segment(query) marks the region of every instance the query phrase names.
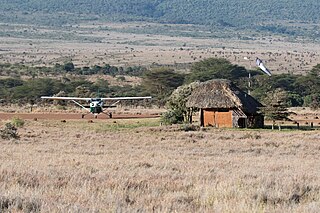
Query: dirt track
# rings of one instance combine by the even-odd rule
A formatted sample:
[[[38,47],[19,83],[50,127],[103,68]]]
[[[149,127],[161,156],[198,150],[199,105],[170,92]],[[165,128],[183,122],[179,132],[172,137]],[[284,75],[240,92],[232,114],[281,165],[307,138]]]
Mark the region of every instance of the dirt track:
[[[82,119],[81,117],[81,113],[0,113],[0,120],[8,120],[13,118],[14,117],[18,117],[22,119],[28,119],[32,120],[36,119],[51,120],[63,120],[78,119]],[[160,116],[156,114],[155,115],[145,114],[113,114],[112,118],[109,118],[107,115],[103,114],[99,114],[96,119],[122,119],[143,118],[155,118]],[[89,120],[94,119],[94,115],[90,114],[86,115],[84,119],[85,119]]]
[[[16,117],[27,120],[96,120],[94,119],[103,120],[124,119],[147,118],[156,118],[161,116],[157,113],[153,114],[137,114],[133,113],[129,114],[118,114],[114,113],[110,119],[108,115],[103,114],[99,114],[95,119],[93,114],[89,114],[84,117],[86,118],[81,118],[82,113],[5,113],[1,112],[0,115],[0,120],[9,120]],[[298,122],[302,128],[304,126],[309,126],[311,125],[315,127],[320,127],[320,119],[316,118],[296,116],[292,121],[283,122],[282,126],[283,125],[291,125],[296,126]],[[271,125],[271,122],[265,122],[266,125]]]

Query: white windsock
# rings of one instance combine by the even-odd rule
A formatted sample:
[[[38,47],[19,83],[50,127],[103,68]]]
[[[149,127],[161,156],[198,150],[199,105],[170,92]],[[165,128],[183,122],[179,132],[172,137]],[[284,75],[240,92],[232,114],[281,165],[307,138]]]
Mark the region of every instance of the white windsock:
[[[269,76],[271,76],[271,72],[266,68],[262,62],[263,61],[258,58],[256,60],[256,62],[257,66],[265,73]]]

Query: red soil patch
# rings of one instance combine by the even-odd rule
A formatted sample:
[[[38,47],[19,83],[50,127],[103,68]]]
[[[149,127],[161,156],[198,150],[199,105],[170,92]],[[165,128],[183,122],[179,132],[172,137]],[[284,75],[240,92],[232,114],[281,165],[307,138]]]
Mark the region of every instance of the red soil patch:
[[[62,120],[62,119],[66,120],[77,119],[81,119],[81,113],[77,114],[73,113],[0,113],[0,120],[8,120],[14,118],[12,117],[17,117],[23,119],[27,119],[32,120],[36,119],[51,120]],[[152,114],[114,114],[113,113],[112,118],[107,117],[109,116],[104,114],[99,114],[96,119],[122,119],[143,118],[155,118],[160,116],[156,114],[150,115]],[[84,119],[85,119],[89,120],[94,119],[94,115],[92,114],[87,114]]]

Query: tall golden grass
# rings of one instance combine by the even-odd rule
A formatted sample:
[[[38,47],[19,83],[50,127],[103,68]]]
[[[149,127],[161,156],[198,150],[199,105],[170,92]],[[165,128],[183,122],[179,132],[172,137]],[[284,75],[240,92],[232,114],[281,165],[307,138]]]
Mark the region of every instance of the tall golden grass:
[[[159,127],[153,118],[149,124],[144,120],[99,121],[88,123],[84,121],[68,121],[64,123],[56,121],[28,121],[19,129],[20,141],[0,140],[0,212],[151,212],[320,212],[320,131],[289,131],[210,129],[200,131],[184,132],[178,127]]]

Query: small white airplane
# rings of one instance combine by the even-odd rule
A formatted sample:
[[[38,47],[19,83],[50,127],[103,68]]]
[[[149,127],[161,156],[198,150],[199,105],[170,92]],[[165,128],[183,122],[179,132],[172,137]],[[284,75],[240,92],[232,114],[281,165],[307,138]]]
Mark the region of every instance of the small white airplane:
[[[90,114],[90,113],[94,115],[94,118],[97,118],[98,114],[102,113],[107,115],[111,118],[112,118],[112,114],[110,113],[106,113],[103,108],[107,108],[116,107],[115,105],[122,100],[138,100],[149,99],[153,98],[151,96],[141,97],[123,97],[103,98],[90,98],[70,97],[63,97],[45,96],[40,97],[43,99],[58,100],[69,100],[75,103],[75,104],[88,111],[88,113],[86,114],[81,114],[83,119],[85,115]],[[89,106],[85,106],[79,103],[78,101],[86,101],[90,103],[90,105]],[[104,101],[116,101],[112,104],[107,106],[104,106]]]

